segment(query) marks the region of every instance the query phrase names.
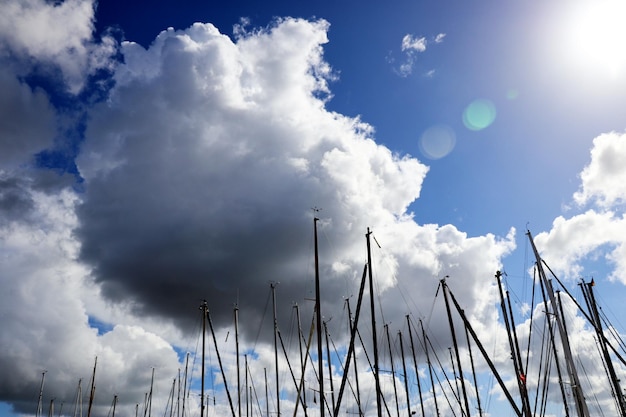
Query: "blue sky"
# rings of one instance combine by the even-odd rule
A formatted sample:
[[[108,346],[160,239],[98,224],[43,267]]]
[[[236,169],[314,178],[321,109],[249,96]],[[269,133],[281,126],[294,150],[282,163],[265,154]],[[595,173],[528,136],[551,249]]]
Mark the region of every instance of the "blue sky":
[[[344,299],[356,296],[364,258],[365,228],[374,230],[377,290],[384,322],[401,331],[406,313],[425,320],[444,354],[450,339],[440,299],[433,303],[440,278],[449,276],[449,284],[504,367],[507,362],[506,339],[496,313],[495,270],[506,270],[523,330],[530,284],[525,270],[533,263],[524,231],[530,228],[547,263],[573,288],[580,279],[596,278],[598,292],[618,316],[626,282],[624,203],[626,196],[626,57],[623,4],[615,1],[437,2],[231,2],[228,6],[198,1],[112,1],[68,0],[60,2],[5,0],[0,25],[0,238],[2,257],[0,308],[0,370],[15,377],[0,383],[1,416],[34,413],[41,371],[47,369],[51,397],[72,398],[78,378],[88,379],[94,356],[100,357],[103,392],[98,411],[106,412],[113,392],[121,393],[121,412],[131,413],[144,392],[152,367],[156,367],[162,406],[184,351],[196,351],[198,324],[194,315],[201,300],[207,298],[221,341],[232,349],[232,307],[240,305],[245,349],[253,354],[256,381],[261,381],[263,367],[271,367],[271,320],[267,317],[270,282],[278,281],[279,317],[285,328],[293,317],[293,302],[302,306],[305,323],[312,315],[312,207],[319,207],[323,310],[345,350]],[[590,356],[590,331],[578,322],[581,362]],[[225,356],[232,376],[234,356]]]

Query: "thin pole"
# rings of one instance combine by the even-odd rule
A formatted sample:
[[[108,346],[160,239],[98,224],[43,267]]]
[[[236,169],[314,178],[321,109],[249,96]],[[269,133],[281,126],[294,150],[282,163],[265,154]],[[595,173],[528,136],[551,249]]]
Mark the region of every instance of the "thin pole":
[[[593,279],[588,283],[581,283],[580,285],[586,300],[590,312],[593,319],[592,323],[597,333],[598,339],[605,361],[612,387],[613,395],[616,397],[618,408],[622,417],[626,416],[626,406],[624,397],[621,391],[620,382],[617,376],[608,350],[606,341],[602,333],[602,324],[593,291],[593,288],[595,284]]]
[[[426,333],[421,319],[419,320],[423,338],[426,357],[429,370],[429,374],[433,393],[433,398],[436,411],[436,415],[439,417],[440,415],[435,389],[434,377],[433,375],[432,366],[429,353]]]
[[[217,341],[212,322],[209,310],[207,309],[206,313],[207,319],[212,336],[216,353],[223,380],[224,385],[224,389],[226,392],[230,407],[231,411],[233,417],[235,417],[235,412],[232,400],[228,386],[227,381],[217,343]]]
[[[333,382],[332,373],[332,364],[330,359],[331,357],[329,343],[329,337],[327,323],[325,320],[324,326],[327,356],[327,362],[329,373],[329,380],[330,384],[332,409],[333,411],[335,408],[335,398]]]
[[[354,358],[355,372],[356,374],[356,359],[354,353],[354,347],[355,339],[358,329],[358,322],[360,315],[360,311],[362,303],[367,274],[368,267],[366,263],[363,272],[357,301],[357,305],[353,324],[351,319],[350,329],[351,333],[349,346],[344,369],[344,373],[341,382],[337,401],[337,405],[333,413],[333,417],[338,417],[339,409],[342,399],[348,375],[351,357]],[[360,398],[358,398],[360,414],[361,413]],[[349,303],[347,303],[350,317],[351,316]],[[358,392],[358,375],[357,377],[357,394]]]
[[[364,415],[361,406],[360,390],[357,363],[356,355],[352,355],[354,371],[355,378],[356,396],[359,417],[361,417]],[[346,303],[348,311],[349,326],[352,335],[354,325],[351,312],[350,306],[349,299],[346,299]],[[353,340],[351,337],[352,343],[353,345]],[[348,359],[346,363],[349,363]],[[347,373],[347,368],[346,371]]]
[[[276,304],[275,291],[276,283],[271,283],[273,307],[274,333],[274,339],[275,361],[275,371],[276,393],[276,398],[277,416],[280,417],[280,390],[279,381],[278,348],[278,328],[277,319]]]
[[[181,417],[185,417],[185,405],[186,401],[185,400],[187,396],[187,388],[188,372],[188,368],[189,358],[190,354],[188,352],[186,355],[185,369],[184,374],[183,391],[182,412],[182,413]]]
[[[268,417],[270,416],[269,409],[269,398],[268,387],[267,372],[267,368],[264,368],[265,389],[266,403],[266,417]]]
[[[530,231],[526,231],[530,241],[537,263],[538,270],[540,278],[544,281],[549,299],[555,314],[558,329],[563,347],[563,352],[568,370],[576,407],[579,417],[589,417],[589,411],[584,396],[573,358],[569,341],[563,323],[563,319],[558,313],[556,306],[556,302],[552,285],[550,280],[548,280],[542,265],[542,261],[531,235]]]
[[[95,379],[96,373],[97,357],[96,357],[94,362],[94,366],[93,370],[91,383],[90,394],[88,409],[87,417],[90,417],[95,394]]]
[[[296,302],[294,305],[296,312],[297,321],[298,325],[298,331],[299,351],[300,355],[301,375],[301,380],[304,380],[305,368],[305,362],[303,350],[303,337],[299,307]],[[306,415],[306,410],[307,406],[306,401],[306,390],[301,390],[303,408]]]
[[[385,324],[384,326],[386,337],[390,358],[391,365],[391,369],[393,385],[395,401],[396,406],[397,416],[400,417],[398,397],[397,390],[395,370],[392,352],[389,331],[388,324]]]
[[[323,362],[322,334],[321,331],[322,322],[321,309],[319,265],[318,243],[317,226],[318,218],[314,216],[314,249],[315,271],[315,286],[316,298],[315,302],[316,318],[317,341],[318,363],[319,384],[320,406],[320,417],[324,417],[325,412],[324,405],[325,398],[324,393]]]
[[[42,413],[42,406],[43,390],[45,378],[46,371],[45,369],[42,373],[42,377],[40,387],[38,400],[38,404],[36,413],[36,417],[40,417]]]
[[[402,335],[401,331],[399,331],[398,334],[399,341],[402,360],[403,369],[404,377],[404,383],[407,400],[407,406],[408,416],[411,417],[411,407],[409,391],[407,370],[403,344]]]
[[[118,395],[114,395],[113,404],[112,417],[115,417],[116,406],[118,399]]]
[[[448,315],[448,318],[451,331],[452,339],[456,355],[456,359],[459,371],[459,375],[463,396],[465,407],[465,412],[468,417],[470,415],[469,410],[469,404],[466,390],[464,380],[457,341],[449,304],[447,291],[447,286],[444,279],[441,281],[444,293],[444,298]]]
[[[382,417],[382,413],[381,390],[379,376],[379,363],[376,328],[374,294],[373,280],[371,264],[371,251],[370,238],[371,232],[368,226],[366,235],[367,251],[367,259],[369,279],[370,303],[371,316],[374,362],[374,371],[377,407],[377,416]]]
[[[202,312],[202,339],[201,370],[201,412],[200,417],[204,417],[205,403],[205,349],[206,327],[206,321],[208,310],[208,305],[206,300],[204,300],[200,308]]]
[[[466,339],[467,343],[470,361],[475,389],[477,401],[477,406],[480,417],[483,416],[480,398],[479,388],[478,386],[476,374],[473,357],[472,351],[470,343],[469,333],[466,327],[464,325]]]
[[[240,361],[239,346],[238,323],[238,305],[235,305],[234,310],[235,337],[236,345],[236,356],[237,378],[237,387],[238,409],[238,413],[239,417],[243,416],[242,415],[241,406],[241,396],[240,373]]]
[[[415,371],[417,383],[419,397],[422,416],[425,417],[425,415],[423,399],[418,367],[415,351],[415,348],[411,323],[408,313],[406,316],[409,333],[412,354]]]

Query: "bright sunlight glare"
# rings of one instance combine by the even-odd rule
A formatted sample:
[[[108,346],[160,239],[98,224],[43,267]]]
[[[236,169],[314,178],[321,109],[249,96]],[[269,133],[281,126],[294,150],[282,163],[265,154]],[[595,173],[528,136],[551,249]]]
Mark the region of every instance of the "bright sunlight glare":
[[[572,59],[573,65],[596,76],[609,76],[613,78],[623,76],[626,68],[626,0],[589,0],[576,2],[572,15],[568,18],[564,35],[568,46],[566,52]]]

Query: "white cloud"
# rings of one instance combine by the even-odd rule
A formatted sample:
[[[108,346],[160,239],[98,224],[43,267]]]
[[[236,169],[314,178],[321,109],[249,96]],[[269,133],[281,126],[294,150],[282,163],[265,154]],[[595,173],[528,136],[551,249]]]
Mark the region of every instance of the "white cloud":
[[[401,51],[409,51],[424,52],[426,49],[427,42],[425,37],[421,37],[417,38],[410,34],[408,34],[403,37],[402,42],[402,46]]]
[[[611,280],[626,283],[626,263],[622,254],[626,253],[625,225],[623,205],[626,194],[626,168],[626,135],[613,132],[600,135],[594,139],[590,154],[592,158],[580,175],[581,181],[580,189],[574,194],[573,199],[579,205],[593,205],[587,211],[568,218],[560,217],[556,218],[550,231],[539,234],[536,238],[537,245],[548,263],[567,278],[576,279],[582,276],[606,276]],[[596,271],[593,266],[584,265],[599,258],[604,259],[606,266]]]
[[[590,162],[584,169],[580,175],[581,179],[581,189],[574,196],[574,200],[581,205],[594,201],[602,207],[606,208],[626,201],[626,166],[626,134],[622,133],[612,132],[600,135],[594,139]]]
[[[70,91],[76,93],[82,89],[87,75],[99,68],[111,68],[110,57],[115,50],[115,43],[112,38],[105,36],[100,43],[95,43],[92,38],[94,27],[94,11],[95,3],[91,0],[67,0],[59,3],[42,0],[4,0],[2,6],[4,11],[0,16],[0,50],[24,61],[22,72],[28,73],[33,62],[51,65],[60,69]]]
[[[401,49],[405,57],[395,70],[400,76],[407,77],[413,73],[417,58],[417,55],[426,51],[429,42],[425,36],[417,37],[411,34],[407,34],[402,38]],[[436,44],[441,43],[446,35],[444,33],[440,33],[430,40]],[[434,75],[435,70],[432,69],[425,72],[425,76],[430,77]],[[388,58],[389,62],[393,62],[393,59]]]

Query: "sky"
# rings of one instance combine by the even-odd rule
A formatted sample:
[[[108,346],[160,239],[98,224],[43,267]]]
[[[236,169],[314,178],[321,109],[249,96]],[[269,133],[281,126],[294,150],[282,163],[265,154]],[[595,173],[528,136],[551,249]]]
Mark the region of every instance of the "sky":
[[[544,260],[574,294],[581,280],[593,281],[603,309],[621,335],[626,278],[626,31],[626,5],[616,0],[497,1],[289,2],[235,2],[181,1],[0,0],[0,375],[0,417],[35,416],[43,377],[42,411],[73,416],[79,386],[85,396],[97,357],[95,415],[109,415],[114,395],[118,395],[118,414],[130,416],[143,408],[154,369],[153,411],[161,414],[171,405],[170,394],[189,357],[198,353],[201,322],[198,307],[206,299],[230,386],[236,383],[234,311],[238,311],[238,336],[262,405],[264,372],[274,378],[272,286],[275,292],[278,325],[292,355],[299,344],[293,311],[301,311],[304,336],[310,327],[315,293],[313,218],[318,217],[321,311],[339,355],[345,355],[348,337],[346,299],[354,312],[367,253],[365,235],[370,229],[379,341],[387,325],[396,350],[410,330],[405,317],[424,322],[432,347],[449,369],[450,332],[439,282],[444,278],[512,388],[515,384],[494,274],[504,270],[520,335],[527,335],[532,309],[540,316],[544,308],[531,302],[533,256],[525,232],[530,231]],[[586,387],[606,410],[612,406],[603,371],[595,361],[595,335],[570,300],[563,301],[578,362],[586,368]],[[209,415],[230,415],[214,349],[210,355]],[[480,391],[493,400],[485,410],[492,415],[512,415],[483,362],[477,361]],[[363,393],[368,391],[366,415],[375,415],[374,382],[365,360],[368,342],[358,348]],[[293,411],[295,392],[285,359],[280,360],[282,414]],[[199,361],[190,358],[189,416],[199,416]],[[556,388],[551,394],[550,415],[561,415]],[[386,398],[393,398],[390,372],[382,376]],[[335,384],[341,377],[340,359],[331,359]],[[427,366],[422,350],[417,372],[426,381]],[[387,350],[385,368],[402,365]],[[309,404],[310,416],[320,412],[315,404]],[[309,365],[306,381],[316,379]]]

